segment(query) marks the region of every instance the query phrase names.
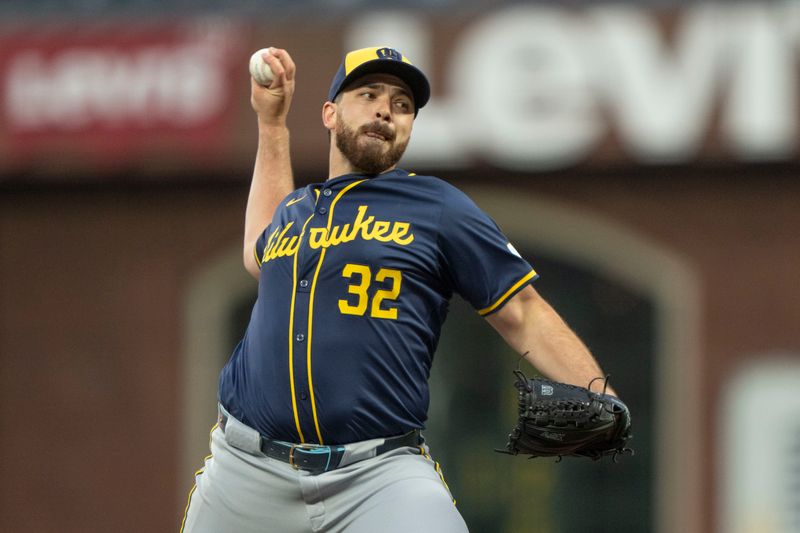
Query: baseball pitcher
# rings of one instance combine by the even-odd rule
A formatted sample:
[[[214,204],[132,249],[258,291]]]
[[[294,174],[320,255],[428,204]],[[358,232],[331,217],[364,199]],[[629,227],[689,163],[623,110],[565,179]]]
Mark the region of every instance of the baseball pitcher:
[[[458,189],[436,177],[420,175],[397,167],[411,136],[414,122],[431,95],[428,79],[403,53],[386,46],[349,51],[333,79],[320,116],[330,136],[328,179],[294,190],[286,121],[295,88],[295,65],[287,50],[272,48],[262,56],[273,77],[266,87],[251,79],[251,102],[258,121],[259,141],[244,228],[244,266],[258,281],[258,296],[245,334],[222,371],[219,382],[219,419],[211,434],[211,451],[189,497],[181,531],[195,533],[376,533],[459,533],[468,531],[421,431],[425,428],[429,400],[428,377],[451,295],[458,292],[517,351],[551,380],[584,386],[603,374],[589,351],[531,285],[538,276],[489,217]],[[608,384],[598,379],[593,386],[598,391]]]

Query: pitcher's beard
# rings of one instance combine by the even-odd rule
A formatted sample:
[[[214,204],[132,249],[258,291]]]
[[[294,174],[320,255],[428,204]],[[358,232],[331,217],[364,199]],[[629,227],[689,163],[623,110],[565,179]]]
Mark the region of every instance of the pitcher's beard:
[[[358,144],[359,136],[366,131],[381,131],[380,126],[373,124],[363,126],[357,131],[349,127],[339,120],[336,125],[336,146],[354,168],[369,174],[378,174],[395,165],[402,156],[407,146],[408,142],[392,144],[388,151],[384,151],[383,142],[368,142],[365,147]]]

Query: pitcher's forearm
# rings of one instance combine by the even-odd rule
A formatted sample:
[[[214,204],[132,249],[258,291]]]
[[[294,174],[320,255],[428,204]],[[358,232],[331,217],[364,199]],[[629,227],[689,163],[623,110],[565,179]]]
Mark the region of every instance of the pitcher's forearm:
[[[602,392],[605,384],[605,375],[588,348],[555,311],[548,309],[540,313],[537,319],[539,323],[537,327],[532,328],[534,332],[528,336],[528,346],[530,350],[526,358],[541,372],[552,379],[584,387],[589,387],[596,392]],[[609,385],[605,392],[616,395]]]
[[[526,354],[526,359],[548,378],[557,381],[588,387],[591,381],[600,378],[592,383],[591,389],[596,392],[602,392],[604,384],[604,375],[599,365],[587,347],[559,315],[532,287],[528,286],[509,301],[501,310],[486,319],[500,333],[509,345],[521,354]],[[613,390],[609,387],[606,391],[613,394]]]

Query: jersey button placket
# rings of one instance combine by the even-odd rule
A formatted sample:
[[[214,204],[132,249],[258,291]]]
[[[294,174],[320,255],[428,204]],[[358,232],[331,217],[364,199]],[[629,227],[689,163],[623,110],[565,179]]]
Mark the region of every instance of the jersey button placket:
[[[302,427],[303,436],[306,441],[317,439],[314,419],[310,403],[312,394],[309,390],[311,383],[307,380],[310,373],[309,364],[313,367],[312,356],[309,352],[309,308],[312,296],[312,277],[318,264],[323,250],[318,247],[313,249],[309,246],[311,230],[323,228],[327,226],[332,201],[335,196],[330,188],[324,188],[319,193],[314,206],[315,211],[306,228],[306,235],[303,241],[302,250],[295,274],[297,278],[296,292],[297,296],[294,319],[294,330],[292,338],[294,357],[294,375],[299,413],[299,422]]]
[[[333,193],[332,189],[328,188],[324,188],[321,193],[316,203],[316,213],[320,215],[325,215],[328,213],[329,205],[331,201],[331,197]]]

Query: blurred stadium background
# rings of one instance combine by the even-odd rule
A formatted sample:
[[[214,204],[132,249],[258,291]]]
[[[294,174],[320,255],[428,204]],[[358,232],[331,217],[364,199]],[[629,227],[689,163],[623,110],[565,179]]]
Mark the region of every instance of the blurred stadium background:
[[[441,176],[466,190],[493,216],[541,274],[537,285],[593,349],[634,413],[636,455],[617,464],[514,459],[494,453],[512,424],[515,396],[510,384],[517,359],[463,302],[455,301],[434,365],[429,441],[474,533],[572,532],[783,533],[800,531],[800,57],[800,2],[531,2],[428,0],[376,4],[362,1],[6,0],[0,2],[0,527],[7,532],[177,532],[194,473],[207,453],[207,434],[215,420],[216,377],[245,325],[256,288],[240,266],[241,229],[257,135],[249,102],[247,61],[253,50],[273,44],[290,50],[298,66],[298,86],[290,119],[297,186],[326,177],[327,139],[318,115],[331,78],[346,48],[388,43],[402,50],[431,75],[434,98],[420,114],[404,168]]]

